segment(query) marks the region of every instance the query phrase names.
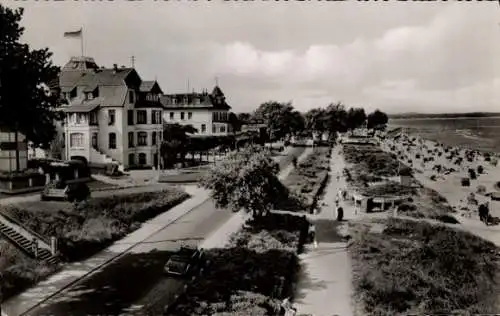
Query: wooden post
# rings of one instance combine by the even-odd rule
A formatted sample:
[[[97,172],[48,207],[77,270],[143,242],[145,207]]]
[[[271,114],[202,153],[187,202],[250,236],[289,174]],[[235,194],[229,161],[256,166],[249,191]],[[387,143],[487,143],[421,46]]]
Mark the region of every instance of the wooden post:
[[[57,238],[55,236],[51,236],[51,252],[53,256],[57,254]]]
[[[38,258],[38,241],[35,236],[32,240],[32,250],[34,254],[35,258]]]

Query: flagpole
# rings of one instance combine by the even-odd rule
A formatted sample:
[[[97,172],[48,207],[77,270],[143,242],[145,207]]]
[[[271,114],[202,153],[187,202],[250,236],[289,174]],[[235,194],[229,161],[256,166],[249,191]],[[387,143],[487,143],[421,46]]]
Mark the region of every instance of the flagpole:
[[[81,37],[80,35],[81,43],[81,56],[84,57],[84,41],[83,30],[83,26],[81,29]]]

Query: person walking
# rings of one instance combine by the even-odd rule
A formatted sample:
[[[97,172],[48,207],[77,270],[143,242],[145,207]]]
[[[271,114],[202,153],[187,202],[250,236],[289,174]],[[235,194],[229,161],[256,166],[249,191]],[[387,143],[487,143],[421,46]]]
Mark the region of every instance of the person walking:
[[[478,210],[480,221],[484,222],[487,226],[489,223],[489,219],[490,215],[489,212],[488,203],[484,203],[479,206]]]

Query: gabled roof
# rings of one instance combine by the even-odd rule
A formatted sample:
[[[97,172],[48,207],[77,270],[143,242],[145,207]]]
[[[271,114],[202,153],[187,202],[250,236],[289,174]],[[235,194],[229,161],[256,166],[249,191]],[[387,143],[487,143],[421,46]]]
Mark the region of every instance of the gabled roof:
[[[154,80],[152,81],[142,81],[140,87],[140,91],[143,92],[149,92],[153,89],[155,85],[158,85],[158,89],[159,87],[158,83]]]

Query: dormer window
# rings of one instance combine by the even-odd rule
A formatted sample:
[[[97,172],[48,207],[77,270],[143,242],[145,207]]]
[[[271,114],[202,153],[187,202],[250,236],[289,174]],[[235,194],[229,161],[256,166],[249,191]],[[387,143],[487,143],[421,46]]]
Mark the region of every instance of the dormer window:
[[[87,92],[86,95],[86,100],[92,100],[94,97],[92,92]]]
[[[176,101],[178,101],[174,98],[173,100],[172,98],[172,105],[176,105]]]
[[[129,91],[129,103],[131,103],[131,104],[135,102],[135,96],[134,91]]]

